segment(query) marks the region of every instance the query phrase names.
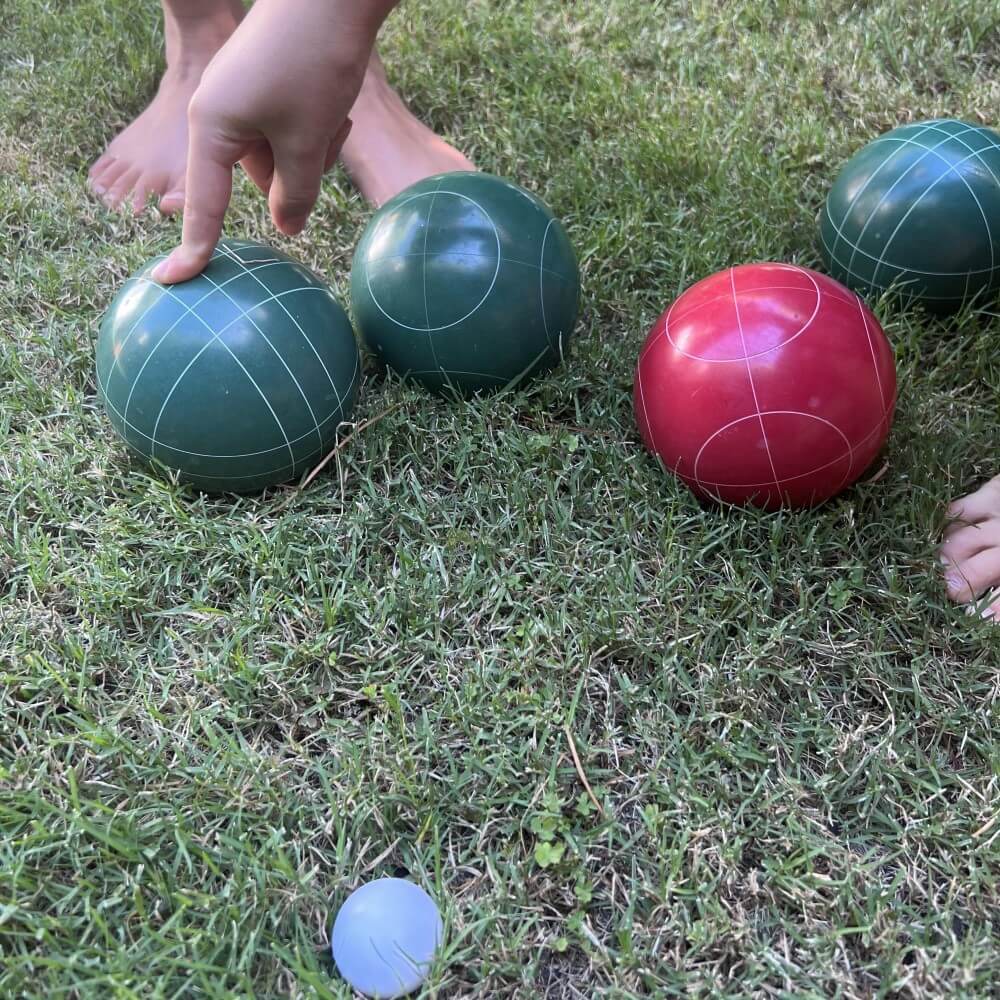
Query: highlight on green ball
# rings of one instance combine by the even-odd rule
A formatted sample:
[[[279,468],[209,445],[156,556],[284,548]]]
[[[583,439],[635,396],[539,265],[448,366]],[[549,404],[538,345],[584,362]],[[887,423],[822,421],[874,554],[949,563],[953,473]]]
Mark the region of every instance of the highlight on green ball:
[[[150,273],[163,257],[152,260],[125,282],[103,319],[97,345],[97,384],[112,425],[134,453],[206,493],[249,493],[298,478],[331,450],[340,424],[351,419],[361,379],[360,353],[349,320],[325,283],[305,267],[274,248],[242,241],[222,240],[203,274],[189,281],[168,287],[151,280]]]
[[[939,119],[910,124],[889,131],[865,146],[843,168],[831,190],[822,213],[821,236],[823,254],[830,275],[863,295],[876,297],[887,292],[897,293],[904,301],[917,302],[936,312],[949,312],[970,304],[986,305],[1000,292],[1000,134],[991,129],[953,119]]]
[[[350,292],[355,322],[365,344],[378,359],[399,374],[435,392],[468,395],[495,390],[533,378],[555,368],[564,357],[577,320],[580,284],[577,260],[564,227],[540,199],[510,181],[484,173],[460,172],[436,175],[415,184],[385,204],[372,219],[355,253]]]

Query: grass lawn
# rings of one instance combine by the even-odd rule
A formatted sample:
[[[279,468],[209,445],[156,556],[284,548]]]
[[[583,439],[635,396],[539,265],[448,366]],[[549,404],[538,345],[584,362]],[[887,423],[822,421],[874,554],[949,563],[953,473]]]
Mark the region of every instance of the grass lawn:
[[[365,429],[310,488],[238,500],[205,498],[162,482],[126,457],[97,400],[93,351],[99,318],[127,273],[177,240],[180,223],[106,213],[84,191],[88,163],[153,94],[162,58],[157,6],[149,0],[2,0],[0,25],[0,997],[348,997],[326,949],[334,913],[352,887],[378,875],[409,873],[441,901],[450,930],[426,997],[989,997],[1000,978],[998,633],[948,606],[935,578],[934,555],[944,502],[997,471],[1000,316],[983,311],[945,320],[879,309],[898,356],[901,396],[886,472],[813,513],[704,509],[642,450],[631,414],[632,369],[647,328],[679,290],[722,266],[764,258],[819,264],[817,214],[837,168],[868,138],[905,120],[945,114],[994,124],[1000,103],[1000,9],[995,0],[732,2],[406,0],[387,28],[383,50],[391,75],[417,112],[487,169],[533,188],[565,220],[581,259],[585,301],[573,359],[557,374],[514,394],[456,406],[368,373],[357,420],[405,404]],[[228,232],[276,243],[325,275],[346,302],[351,254],[370,213],[341,173],[332,173],[306,236],[278,240],[259,197],[240,183]],[[602,809],[583,793],[569,739]]]

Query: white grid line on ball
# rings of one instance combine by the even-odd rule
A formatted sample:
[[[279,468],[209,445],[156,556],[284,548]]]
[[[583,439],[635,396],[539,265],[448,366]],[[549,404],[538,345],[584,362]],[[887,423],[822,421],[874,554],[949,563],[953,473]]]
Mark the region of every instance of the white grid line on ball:
[[[806,291],[806,287],[799,285],[787,285],[767,284],[740,289],[740,294],[746,296],[759,292],[784,291]],[[704,306],[710,303],[726,300],[731,294],[727,291],[700,302],[679,316],[671,316],[672,323],[678,323]],[[828,289],[826,293],[829,297],[846,305],[852,306],[856,297],[854,293],[845,289],[845,295],[834,294]],[[801,270],[805,272],[804,268],[800,269],[795,265],[788,265],[770,264],[769,267],[779,267],[789,270]],[[685,298],[683,294],[679,298]]]
[[[316,357],[323,369],[337,398],[339,406],[344,407],[336,384],[322,357],[311,339],[289,309],[285,307],[283,302],[278,301],[278,304],[292,322]],[[253,277],[267,291],[266,285],[257,277],[256,271],[260,268],[248,269],[245,263],[237,254],[232,253],[229,258],[238,262],[246,273]],[[222,246],[224,252],[228,249]],[[256,260],[250,263],[258,263]]]
[[[683,294],[674,299],[662,319],[663,330],[650,338],[641,353],[638,364],[641,366],[646,358],[651,352],[654,345],[665,338],[670,341],[666,334],[673,311],[686,293],[681,293]]]
[[[554,219],[550,219],[543,234],[540,256],[539,267],[539,278],[540,306],[546,338],[550,351],[555,349],[552,344],[546,312],[544,290],[544,257],[548,235],[555,221]]]
[[[965,177],[959,172],[959,168],[979,154],[973,153],[950,165],[947,170],[926,186],[920,194],[912,200],[885,243],[873,273],[872,283],[876,285],[878,272],[886,263],[885,259],[892,243],[905,223],[930,191],[934,189],[944,180],[954,174],[964,185],[975,202],[983,219],[986,235],[990,246],[991,272],[996,269],[996,264],[992,232],[987,214],[974,190]],[[858,237],[860,243],[864,231]],[[889,261],[888,266],[895,266]]]
[[[855,274],[853,267],[855,254],[860,253],[877,264],[871,279],[862,279],[872,285],[877,285],[877,274],[883,266],[893,267],[898,270],[940,277],[968,277],[968,272],[938,273],[907,268],[886,260],[888,248],[912,210],[928,191],[953,173],[963,182],[979,208],[984,220],[986,234],[990,244],[992,267],[975,273],[992,273],[997,270],[993,247],[993,237],[988,218],[977,196],[966,179],[956,168],[975,158],[985,164],[982,155],[987,149],[1000,147],[994,143],[982,150],[975,150],[962,138],[969,133],[978,134],[977,130],[962,123],[963,127],[960,132],[950,132],[937,127],[942,121],[926,123],[915,137],[884,135],[872,145],[882,142],[892,142],[921,149],[925,152],[903,172],[886,191],[869,216],[855,243],[844,235],[843,229],[857,199],[873,178],[893,157],[887,157],[872,174],[852,201],[840,227],[834,221],[827,205],[826,214],[835,231],[852,249],[852,256],[845,266],[837,255],[837,242],[828,250],[833,258],[851,274]],[[878,258],[860,249],[860,242],[875,215],[899,182],[932,152],[949,166],[911,205],[908,211],[884,246]],[[951,141],[955,140],[972,152],[956,164],[948,162],[939,151]],[[916,140],[929,133],[944,137],[930,147]]]
[[[882,266],[893,268],[919,276],[947,278],[958,278],[971,276],[992,274],[1000,271],[1000,263],[989,268],[969,269],[955,272],[920,269],[884,260],[884,256],[878,257],[863,250],[848,237],[837,225],[831,214],[827,203],[824,207],[824,212],[832,227],[837,234],[838,240],[842,240],[855,254],[864,257],[877,264],[881,261]],[[856,276],[858,272],[848,267],[837,254],[835,250],[823,238],[823,244],[833,260]]]
[[[385,254],[376,258],[367,258],[365,262],[366,266],[382,263],[386,261],[422,257],[426,256],[423,251],[410,251],[405,253]],[[488,260],[492,262],[492,259],[481,254],[468,251],[461,251],[450,248],[446,250],[430,252],[429,256],[440,257],[465,257],[480,260]],[[504,255],[501,259],[501,264],[511,264],[525,267],[535,270],[538,265]],[[550,268],[542,267],[541,270],[555,278],[567,283],[572,283],[574,279]]]
[[[901,149],[907,145],[911,145],[923,150],[922,154],[901,172],[883,192],[857,235],[856,246],[860,247],[865,235],[882,206],[886,203],[903,180],[931,155],[944,159],[938,152],[939,148],[945,146],[950,140],[950,135],[931,146],[927,147],[911,140],[901,140],[904,144]],[[891,155],[874,171],[869,179],[873,179],[886,164],[893,159]],[[876,270],[884,264],[884,248],[878,259]],[[841,224],[842,229],[846,224],[850,212],[848,212]],[[852,199],[851,211],[859,198]],[[849,267],[853,266],[854,260],[853,255],[849,262]],[[954,168],[949,164],[949,173]],[[925,134],[930,129],[926,129],[921,134]]]
[[[222,459],[255,457],[266,454],[275,450],[280,450],[286,447],[288,443],[297,443],[305,438],[311,436],[314,432],[313,428],[293,439],[288,439],[279,422],[279,429],[281,429],[286,440],[286,444],[276,446],[256,452],[247,453],[219,454],[198,453],[174,446],[165,441],[160,441],[153,436],[142,430],[127,419],[127,406],[125,412],[120,411],[112,404],[105,390],[105,400],[122,421],[124,425],[135,431],[148,440],[154,448],[158,446],[175,452],[193,457],[202,457]],[[199,354],[216,341],[231,327],[240,321],[244,317],[240,316],[235,317],[217,331],[213,331],[203,319],[195,313],[191,313],[214,336],[200,349]],[[304,286],[275,293],[262,300],[253,307],[254,308],[267,304],[271,301],[275,301],[283,296],[307,291],[320,292],[325,290],[315,286]],[[358,364],[356,359],[355,371],[350,384],[347,395],[350,394],[357,376]],[[169,295],[177,301],[182,302],[177,296],[170,293],[166,287],[163,292]],[[154,285],[158,284],[145,277],[141,277],[136,280],[142,280]],[[332,415],[320,422],[320,426],[324,426],[332,417]],[[343,407],[342,402],[338,408],[338,413],[343,415]],[[137,374],[132,386],[134,391],[135,383],[141,373]],[[265,396],[265,404],[271,407]],[[145,363],[144,361],[143,369],[148,361],[148,355]],[[165,335],[157,345],[165,339]],[[160,301],[161,296],[156,301]]]
[[[733,303],[736,314],[737,324],[744,351],[744,356],[753,399],[765,448],[774,479],[776,488],[780,490],[778,479],[757,395],[740,312],[735,279],[735,271],[731,269],[729,274],[732,291]]]
[[[123,285],[120,294],[132,283],[146,282],[158,288],[160,292],[135,320],[123,339],[117,346],[118,356],[123,352],[133,333],[159,303],[164,296],[166,286],[154,282],[142,275],[134,275],[129,277]],[[196,307],[213,293],[209,292],[185,308],[184,312],[175,321],[171,328],[185,318]],[[153,259],[152,264],[159,260],[165,259],[166,255],[161,255]],[[98,369],[98,383],[100,387],[100,373]],[[216,258],[216,252],[213,252],[212,260]],[[236,276],[229,280],[235,280]]]
[[[282,422],[264,391],[239,358],[222,338],[221,331],[216,333],[199,314],[194,312],[194,316],[212,336],[195,355],[177,377],[164,399],[154,425],[152,435],[153,445],[150,456],[155,458],[156,436],[160,422],[166,409],[167,404],[187,373],[198,359],[215,343],[219,343],[243,372],[264,403],[275,422],[285,442],[291,460],[294,464],[295,456],[288,435]],[[229,326],[233,325],[243,319],[245,314],[240,313]],[[168,290],[168,294],[173,294]]]
[[[127,421],[111,400],[105,397],[105,403],[123,425],[151,443],[189,457],[227,460],[259,457],[277,451],[285,450],[285,444],[279,444],[267,449],[244,453],[202,453],[180,448],[162,441],[155,442],[149,434],[131,422]],[[346,395],[349,397],[358,379],[359,362],[356,358],[355,368]],[[325,427],[332,419],[342,417],[343,413],[342,409],[338,409],[320,421],[320,426]],[[290,440],[295,445],[313,435],[314,431],[311,429]]]
[[[642,380],[642,359],[640,359],[636,372],[637,385],[648,437],[651,444],[656,447],[655,439],[646,404]],[[657,338],[651,343],[662,343],[661,338]],[[659,454],[657,449],[657,456]]]
[[[869,278],[858,271],[851,268],[831,250],[826,240],[821,236],[822,244],[830,255],[830,259],[849,279],[853,279],[862,285],[870,288],[874,287]],[[905,278],[908,272],[919,276],[920,272],[907,268],[898,268],[902,273],[898,275],[887,285],[878,286],[884,291],[896,291],[902,294],[915,282],[917,278]],[[962,296],[929,294],[921,290],[914,290],[912,294],[917,295],[922,302],[934,302],[960,303],[968,300],[968,291]],[[947,277],[959,278],[965,276],[968,290],[969,276],[962,272]],[[992,287],[991,281],[986,287]]]
[[[928,130],[938,134],[947,135],[958,142],[972,154],[983,166],[993,178],[1000,191],[1000,177],[982,154],[990,151],[1000,151],[1000,142],[995,141],[992,136],[987,130],[975,127],[959,122],[963,127],[962,131],[949,133],[938,127],[941,121],[928,123]],[[989,219],[973,189],[964,178],[962,178],[979,207],[984,219],[990,244],[991,262],[991,271],[1000,266],[996,262],[994,246],[995,241]],[[964,138],[970,134],[990,139],[989,144],[981,149],[975,148]],[[962,161],[966,162],[969,158]]]
[[[743,357],[731,358],[713,359],[687,353],[666,335],[671,322],[678,322],[698,312],[706,306],[730,297],[729,291],[700,302],[684,312],[680,318],[673,318],[673,311],[684,298],[687,291],[676,298],[667,311],[666,315],[654,326],[656,333],[645,346],[640,356],[640,365],[657,341],[667,339],[681,355],[693,360],[713,364],[726,364],[743,361]],[[749,295],[757,292],[786,291],[806,291],[802,286],[766,285],[743,289],[740,294]],[[835,295],[827,291],[828,296],[847,305],[852,305],[858,297],[849,291],[850,299]],[[751,356],[753,360],[783,345],[781,344]],[[789,268],[795,269],[795,265],[784,265]],[[689,292],[696,286],[691,286]]]
[[[169,296],[184,306],[184,310],[168,328],[150,351],[133,380],[125,408],[126,415],[137,383],[154,354],[181,322],[196,312],[197,308],[215,293],[216,289],[211,289],[188,306],[174,294]],[[168,295],[168,287],[152,280],[144,275],[138,275],[128,280],[148,284],[160,289],[160,293],[147,307],[118,347],[119,353],[123,354],[128,342],[139,323],[145,321],[151,312]],[[226,285],[238,280],[242,275],[237,273],[220,284]],[[274,263],[265,263],[262,267],[274,266]],[[218,259],[215,252],[210,260]]]
[[[881,172],[904,150],[905,146],[900,146],[883,159],[873,171],[868,176],[845,208],[844,215],[839,226],[835,224],[834,228],[840,231],[845,227],[856,204]],[[924,154],[911,164],[903,174],[896,178],[893,187],[898,183],[900,179],[932,153],[932,147],[924,147],[917,143],[912,143],[924,150]],[[940,145],[944,144],[947,140],[941,140]],[[882,198],[884,202],[887,192]],[[872,219],[873,212],[868,221]]]
[[[806,472],[782,477],[778,482],[785,484],[814,476],[850,458],[851,462],[848,466],[848,474],[842,482],[849,478],[854,453],[862,450],[875,437],[884,431],[887,416],[881,419],[877,425],[844,453]],[[741,489],[749,489],[770,487],[775,484],[770,481],[754,483],[723,483],[704,480],[696,480],[700,487],[708,486],[718,488]],[[693,475],[681,473],[674,467],[666,466],[682,478],[694,479]],[[733,423],[754,419],[751,414],[734,421]],[[773,412],[799,413],[799,411],[775,411]],[[800,415],[809,416],[813,415],[800,413]],[[842,436],[842,431],[835,427]]]
[[[249,322],[278,359],[293,382],[306,407],[313,422],[318,443],[322,448],[322,435],[319,428],[319,423],[308,397],[299,381],[280,352],[276,349],[271,341],[249,313],[260,306],[255,304],[249,311],[242,306],[224,290],[220,288],[206,273],[201,276],[211,284],[216,286],[222,293],[240,312],[242,317]],[[339,408],[341,405],[338,391],[337,396]],[[164,400],[163,409],[167,408],[167,400]],[[279,300],[275,300],[279,305],[283,305]],[[290,315],[286,309],[286,315]]]
[[[280,466],[256,473],[239,475],[215,474],[173,469],[179,472],[189,480],[197,482],[205,480],[229,482],[234,481],[263,480],[281,481],[276,477],[293,473],[296,467],[305,467],[322,455],[322,449],[318,449],[305,456],[300,460],[293,464],[286,463]]]
[[[934,130],[934,126],[948,123],[951,119],[935,119],[927,121],[911,123],[906,125],[898,126],[878,136],[864,148],[870,148],[887,142],[916,140]],[[905,132],[905,136],[900,134]]]
[[[965,148],[979,157],[980,161],[996,182],[1000,190],[1000,177],[987,160],[983,159],[983,154],[993,151],[1000,151],[1000,142],[994,141],[991,135],[987,135],[987,130],[966,126],[963,132],[947,133],[931,124],[929,130],[941,135],[948,134]],[[971,134],[991,139],[989,144],[978,150],[968,142],[965,137]]]
[[[429,306],[427,290],[427,250],[431,227],[431,221],[434,204],[443,184],[443,178],[438,184],[432,196],[425,221],[425,232],[423,254],[421,264],[424,308],[428,342],[430,347],[432,359],[436,367],[441,368],[435,349],[429,314]]]
[[[282,443],[266,449],[244,453],[203,453],[180,448],[163,441],[156,441],[158,448],[169,450],[188,457],[222,460],[231,460],[260,457],[274,452],[286,450],[286,445]],[[121,411],[110,400],[105,399],[106,404],[115,417],[126,427],[131,431],[153,444],[153,440],[150,434],[131,422],[124,419]],[[314,435],[314,429],[309,430],[290,440],[293,446]],[[320,421],[320,427],[324,427],[332,420],[341,416],[341,411],[337,410]]]
[[[1000,143],[995,140],[991,130],[985,127],[973,126],[955,119],[934,119],[922,123],[899,127],[878,137],[870,143],[867,148],[889,142],[913,142],[929,132],[938,135],[942,135],[962,141],[966,148],[972,149],[964,141],[965,136],[973,134],[989,139],[989,144],[983,147],[982,152],[987,152],[991,150],[1000,150]],[[947,124],[956,124],[961,126],[961,131],[948,132],[940,126]],[[915,135],[908,134],[904,136],[892,133],[920,127],[920,132]]]
[[[370,269],[366,268],[365,278],[370,297],[377,308],[388,320],[403,329],[421,333],[434,333],[455,327],[467,320],[487,301],[498,279],[502,262],[502,248],[499,232],[492,218],[478,202],[467,196],[454,191],[447,191],[439,189],[434,192],[422,192],[407,199],[398,206],[399,208],[418,198],[434,196],[441,193],[455,196],[471,203],[483,214],[493,229],[497,245],[496,269],[489,287],[482,298],[471,311],[454,322],[430,329],[423,329],[400,322],[386,311],[378,300],[372,287]]]
[[[799,330],[787,339],[764,350],[734,358],[708,358],[689,353],[679,346],[670,333],[672,306],[664,322],[664,335],[678,353],[692,360],[714,364],[727,364],[753,360],[764,356],[791,343],[804,333],[817,317],[821,304],[821,291],[816,281],[806,269],[791,265],[772,265],[784,270],[788,270],[805,275],[812,284],[816,294],[816,303],[812,314]],[[787,286],[769,285],[740,290],[739,295],[746,296],[757,292],[788,291],[805,292],[809,290],[802,286]],[[683,313],[682,318],[686,318],[696,313],[709,304],[729,298],[730,294],[721,294],[702,302]],[[732,279],[734,269],[730,269],[729,273]],[[748,349],[743,339],[744,351]],[[845,301],[836,296],[838,301]]]
[[[873,368],[883,409],[883,419],[888,412],[885,395],[884,387],[883,387],[876,354],[874,341],[869,326],[866,308],[859,298],[858,301],[858,310],[862,318],[873,362]]]

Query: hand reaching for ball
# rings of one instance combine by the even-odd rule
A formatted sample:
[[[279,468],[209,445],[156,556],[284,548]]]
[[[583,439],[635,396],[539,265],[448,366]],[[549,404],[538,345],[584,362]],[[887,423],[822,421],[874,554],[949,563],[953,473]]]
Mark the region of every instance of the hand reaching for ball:
[[[238,29],[209,64],[189,105],[189,144],[182,242],[154,273],[154,279],[169,284],[192,278],[206,266],[220,237],[232,190],[232,169],[239,162],[268,199],[274,225],[287,236],[300,233],[318,196],[322,175],[334,164],[350,129],[349,112],[359,92],[376,33],[396,0],[257,0]]]

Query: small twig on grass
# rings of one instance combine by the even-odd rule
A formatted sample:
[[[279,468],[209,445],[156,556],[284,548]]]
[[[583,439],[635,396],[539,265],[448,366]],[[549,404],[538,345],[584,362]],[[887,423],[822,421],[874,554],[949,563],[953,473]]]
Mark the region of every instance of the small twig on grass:
[[[393,852],[399,843],[398,836],[391,844],[368,865],[362,870],[362,874],[367,874],[372,871]]]
[[[405,401],[400,401],[387,409],[367,420],[355,426],[353,430],[342,439],[312,471],[301,485],[300,490],[306,489],[333,458],[352,438],[365,429],[405,405]]]
[[[878,471],[865,481],[863,485],[870,485],[876,483],[884,477],[889,468],[889,464],[886,460]]]
[[[291,500],[310,485],[319,474],[340,451],[359,433],[405,405],[405,400],[397,403],[367,420],[357,425],[342,439],[335,446],[309,474],[301,485],[294,491],[286,504],[279,508],[280,512]]]
[[[584,772],[570,728],[567,723],[564,729],[577,773],[588,795],[602,817],[605,817],[605,812],[601,804],[596,797],[590,785]]]
[[[972,834],[973,837],[978,839],[991,829],[994,824],[1000,819],[1000,813],[997,813],[986,823],[980,828]]]

